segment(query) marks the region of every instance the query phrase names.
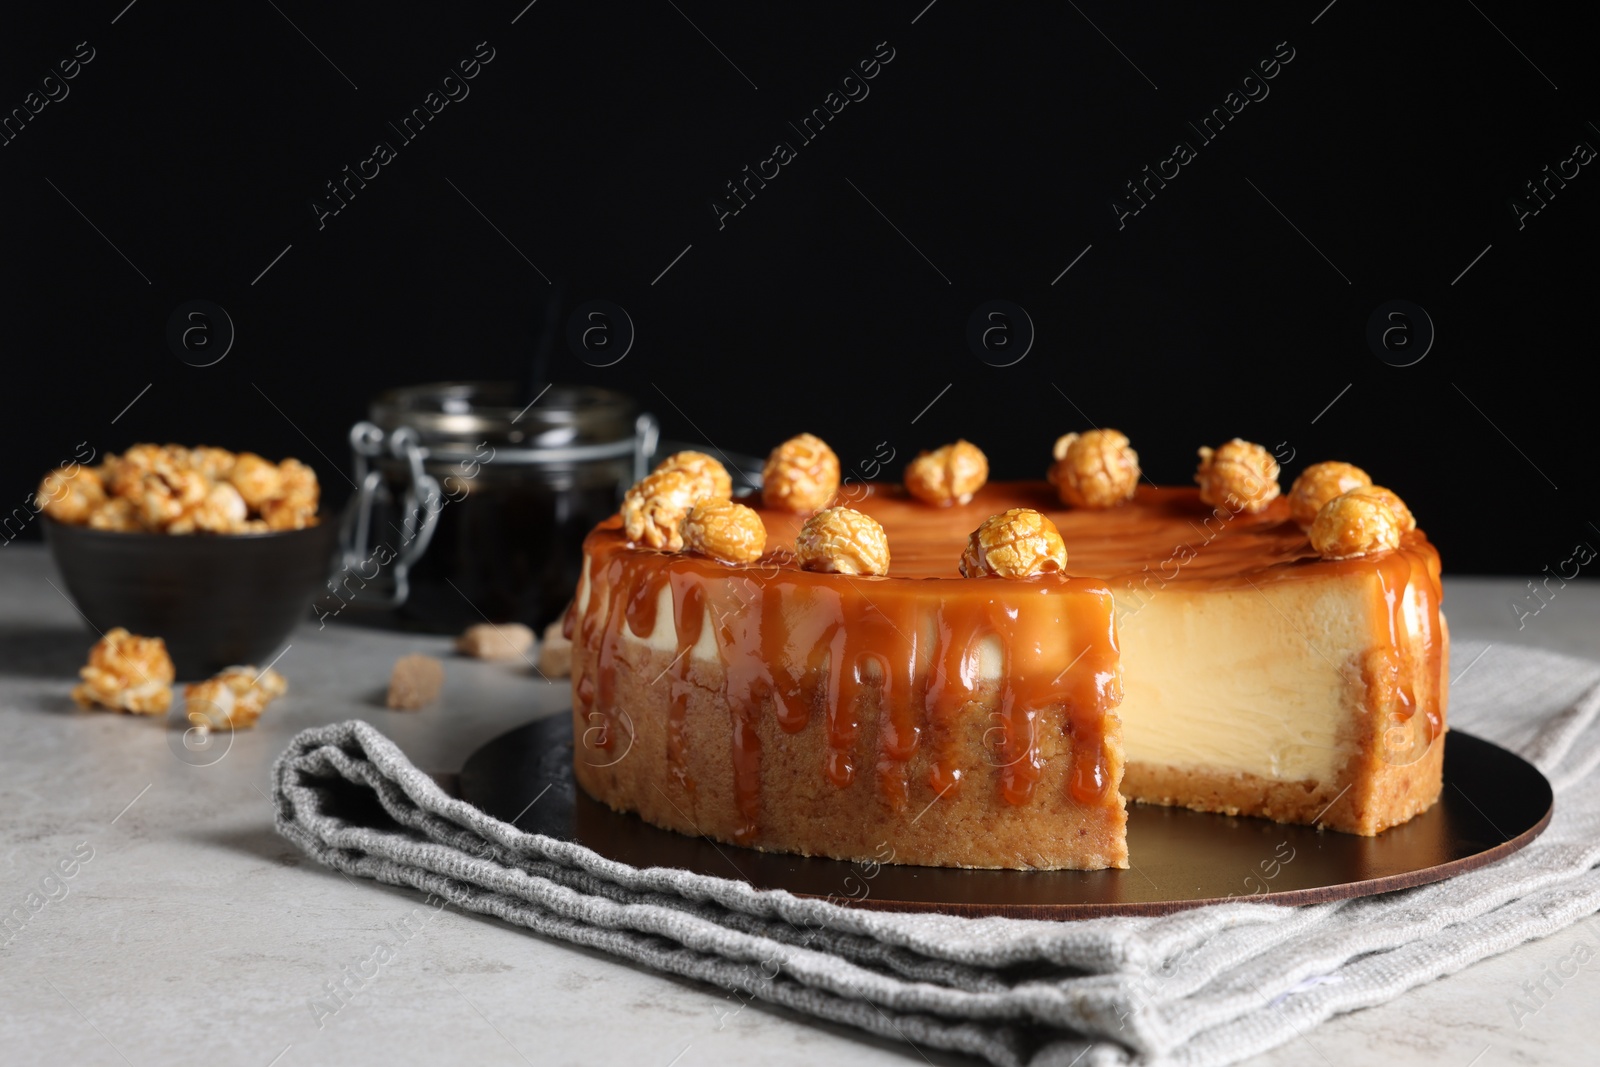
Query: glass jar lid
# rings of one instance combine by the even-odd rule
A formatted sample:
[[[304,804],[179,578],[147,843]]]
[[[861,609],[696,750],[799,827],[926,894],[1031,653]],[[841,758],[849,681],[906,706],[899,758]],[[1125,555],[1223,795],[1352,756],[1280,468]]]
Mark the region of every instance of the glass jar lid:
[[[381,394],[371,403],[370,420],[388,435],[403,427],[414,431],[427,458],[436,462],[472,457],[483,442],[493,447],[498,462],[578,462],[631,454],[636,450],[637,406],[627,395],[598,387],[578,385],[550,385],[530,403],[521,399],[518,382],[464,381],[436,383],[392,389]]]

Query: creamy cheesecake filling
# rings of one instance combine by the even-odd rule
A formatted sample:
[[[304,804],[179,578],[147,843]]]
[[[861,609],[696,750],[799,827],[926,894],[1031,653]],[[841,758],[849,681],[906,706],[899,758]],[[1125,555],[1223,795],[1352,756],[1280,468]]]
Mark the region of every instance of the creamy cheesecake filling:
[[[1167,590],[1124,617],[1120,630],[1125,692],[1121,713],[1125,753],[1129,762],[1177,768],[1240,772],[1283,781],[1327,781],[1336,778],[1360,743],[1353,726],[1367,692],[1360,670],[1361,656],[1370,643],[1372,592],[1361,581],[1329,580],[1319,582],[1279,583],[1262,590],[1199,591]],[[1315,619],[1316,634],[1302,632]]]

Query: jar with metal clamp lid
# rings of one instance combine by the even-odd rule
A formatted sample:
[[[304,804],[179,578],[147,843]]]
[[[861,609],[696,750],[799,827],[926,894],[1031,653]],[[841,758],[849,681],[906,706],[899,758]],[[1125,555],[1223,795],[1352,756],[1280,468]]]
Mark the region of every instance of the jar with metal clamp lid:
[[[333,579],[318,615],[370,608],[391,609],[406,626],[453,633],[475,623],[518,621],[538,629],[558,616],[572,595],[580,573],[582,540],[595,525],[615,512],[623,491],[644,474],[659,437],[656,421],[622,394],[590,386],[551,385],[531,403],[521,403],[513,382],[451,382],[394,389],[375,398],[369,420],[355,424],[350,433],[357,491],[343,522],[344,568]]]

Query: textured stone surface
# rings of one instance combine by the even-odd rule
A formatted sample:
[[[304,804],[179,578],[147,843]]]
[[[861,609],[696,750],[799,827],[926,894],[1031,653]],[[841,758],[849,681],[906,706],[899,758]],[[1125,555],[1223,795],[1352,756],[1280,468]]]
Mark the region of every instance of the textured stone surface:
[[[485,1064],[625,1062],[677,1067],[761,1060],[764,1064],[962,1063],[958,1057],[861,1036],[740,1001],[724,991],[665,978],[486,919],[436,909],[417,893],[361,882],[312,866],[273,832],[266,794],[268,767],[293,733],[304,726],[361,716],[389,735],[422,767],[450,773],[481,743],[529,719],[567,708],[566,682],[545,683],[523,662],[489,663],[453,656],[449,639],[338,625],[299,630],[277,664],[290,690],[226,750],[186,751],[182,732],[144,718],[77,711],[66,694],[94,636],[57,588],[62,583],[37,547],[10,545],[0,552],[0,909],[28,911],[29,893],[53,896],[15,936],[0,931],[0,1061],[21,1063],[269,1065],[464,1062]],[[1250,1063],[1309,1065],[1387,1060],[1458,1067],[1512,1063],[1588,1064],[1584,1025],[1600,992],[1600,918],[1528,945],[1376,1008],[1340,1017]],[[1447,581],[1445,607],[1457,636],[1528,643],[1594,657],[1600,649],[1600,589],[1570,584],[1519,632],[1511,602],[1526,591],[1523,579]],[[390,666],[408,651],[444,657],[447,683],[439,703],[419,712],[390,712],[382,706]],[[1595,957],[1518,1024],[1511,1005],[1587,938]],[[335,1014],[312,1007],[348,969],[373,976]],[[1477,665],[1454,664],[1456,675],[1493,670],[1493,648]],[[62,879],[58,865],[90,850],[93,858]],[[389,962],[369,963],[379,943],[392,947]]]

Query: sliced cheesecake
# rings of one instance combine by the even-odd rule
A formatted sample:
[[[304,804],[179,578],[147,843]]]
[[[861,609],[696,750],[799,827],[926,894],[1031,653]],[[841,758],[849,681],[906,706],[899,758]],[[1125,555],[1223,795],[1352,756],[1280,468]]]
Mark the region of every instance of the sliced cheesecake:
[[[851,505],[880,523],[894,558],[888,577],[815,573],[779,547],[745,566],[630,544],[615,518],[587,538],[583,575],[568,622],[573,645],[575,777],[591,796],[661,826],[764,849],[855,859],[945,866],[1090,869],[1127,866],[1124,798],[1374,834],[1427,808],[1440,792],[1447,638],[1439,605],[1439,556],[1420,531],[1409,531],[1395,550],[1338,562],[1320,558],[1280,498],[1255,514],[1202,504],[1197,490],[1141,488],[1125,505],[1099,510],[1063,508],[1050,484],[989,483],[965,503],[933,508],[893,486],[871,485]],[[1054,521],[1070,554],[1064,572],[1013,580],[962,577],[957,568],[970,533],[988,517],[1013,508],[1035,509]],[[760,509],[770,546],[793,545],[803,517]]]

